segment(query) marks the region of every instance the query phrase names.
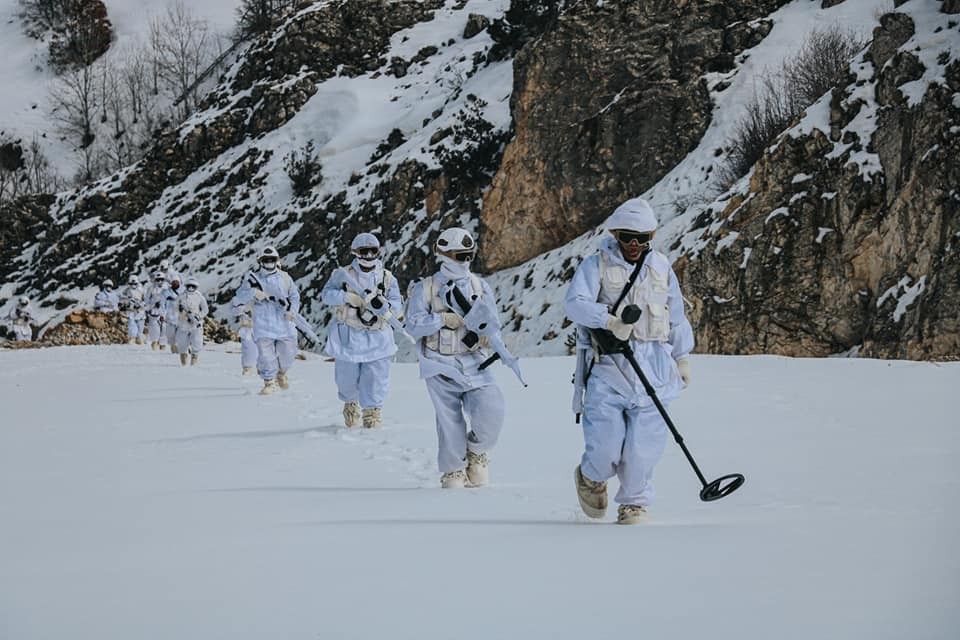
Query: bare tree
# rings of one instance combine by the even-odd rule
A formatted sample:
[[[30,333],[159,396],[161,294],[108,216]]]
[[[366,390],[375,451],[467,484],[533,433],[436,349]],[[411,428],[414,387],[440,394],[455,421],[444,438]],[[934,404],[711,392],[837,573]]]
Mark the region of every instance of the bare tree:
[[[50,96],[51,114],[59,132],[76,149],[80,156],[81,171],[78,177],[83,181],[93,180],[99,169],[94,144],[97,138],[99,113],[101,109],[98,99],[97,69],[90,65],[84,65],[66,70],[51,90]]]
[[[244,38],[263,33],[273,30],[291,10],[297,6],[300,0],[243,0],[237,10],[237,31],[240,37]]]
[[[63,187],[63,182],[52,169],[42,150],[38,139],[34,138],[25,148],[19,140],[0,139],[0,203],[11,201],[23,195],[39,193],[53,193]]]
[[[167,7],[163,15],[154,19],[151,25],[150,41],[155,57],[156,71],[159,89],[178,103],[175,108],[177,120],[183,120],[195,109],[197,102],[197,91],[196,80],[216,56],[216,39],[205,21],[197,18],[181,0],[177,1]]]

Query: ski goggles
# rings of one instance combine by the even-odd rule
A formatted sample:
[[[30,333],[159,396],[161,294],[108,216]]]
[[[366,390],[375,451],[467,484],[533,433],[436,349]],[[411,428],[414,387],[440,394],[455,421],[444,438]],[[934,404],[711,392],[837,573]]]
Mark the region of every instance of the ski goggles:
[[[653,232],[638,232],[626,230],[614,230],[613,234],[618,241],[622,244],[627,245],[635,241],[641,245],[649,243],[652,240]]]
[[[197,286],[193,285],[187,285],[186,287],[187,291],[191,291],[192,292],[197,290]]]
[[[375,247],[363,247],[353,250],[354,255],[362,259],[376,259],[380,253],[380,249]]]
[[[454,251],[449,253],[449,256],[456,261],[460,262],[464,262],[471,261],[475,255],[475,251]]]
[[[268,267],[271,266],[276,265],[278,261],[276,258],[265,258],[260,260],[260,264],[261,264]]]

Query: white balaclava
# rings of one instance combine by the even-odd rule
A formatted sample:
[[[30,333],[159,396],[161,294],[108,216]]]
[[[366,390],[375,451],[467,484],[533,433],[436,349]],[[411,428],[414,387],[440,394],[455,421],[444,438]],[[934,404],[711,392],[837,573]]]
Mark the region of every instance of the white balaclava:
[[[368,270],[377,267],[379,263],[379,257],[363,257],[357,253],[366,250],[376,249],[378,255],[381,247],[380,243],[376,236],[371,233],[364,232],[357,235],[351,244],[351,250],[358,265]]]

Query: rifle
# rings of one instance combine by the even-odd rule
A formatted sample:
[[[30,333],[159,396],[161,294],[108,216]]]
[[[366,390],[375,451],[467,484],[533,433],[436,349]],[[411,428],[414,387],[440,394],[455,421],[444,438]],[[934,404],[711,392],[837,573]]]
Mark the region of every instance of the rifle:
[[[386,309],[381,317],[385,317],[390,326],[397,332],[412,343],[416,342],[406,331],[402,323],[399,319],[392,315],[389,309]],[[345,270],[341,269],[346,285],[358,295],[366,296],[370,296],[373,292],[360,286],[358,282]],[[371,306],[375,309],[380,310],[384,304],[378,296],[373,296],[370,301]],[[364,322],[362,318],[360,322]],[[358,312],[363,310],[358,309]]]
[[[319,338],[302,315],[298,311],[295,315],[293,322],[295,328],[307,341],[311,350],[319,342]],[[286,312],[292,307],[288,298],[279,299],[275,296],[268,296],[267,299],[282,307]],[[254,287],[265,293],[262,283],[259,280],[252,272],[248,272],[248,282]]]
[[[480,364],[478,370],[482,371],[498,360],[500,360],[512,370],[524,387],[528,386],[524,379],[520,369],[518,359],[509,352],[503,341],[501,332],[497,330],[492,332],[487,336],[495,353]],[[466,317],[472,309],[470,302],[455,284],[452,279],[448,283],[450,293],[454,296],[457,305]],[[479,340],[478,334],[469,329],[463,340],[464,344],[472,348]],[[448,299],[448,306],[451,306]]]

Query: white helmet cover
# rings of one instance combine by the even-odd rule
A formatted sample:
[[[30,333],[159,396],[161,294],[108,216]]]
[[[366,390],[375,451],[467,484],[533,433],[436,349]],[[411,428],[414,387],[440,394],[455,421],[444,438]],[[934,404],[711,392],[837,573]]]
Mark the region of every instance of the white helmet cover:
[[[364,232],[358,234],[351,243],[351,251],[363,248],[375,248],[379,249],[381,246],[377,237],[371,233]]]
[[[658,223],[656,216],[647,201],[641,198],[633,198],[620,205],[607,220],[604,226],[608,230],[626,230],[640,232],[652,232],[656,230]]]
[[[109,287],[113,288],[114,284],[112,280],[108,278],[103,281],[102,286],[105,287]]]
[[[139,284],[139,280],[137,276],[135,274],[131,274],[128,279],[128,284],[132,285],[137,284]]]
[[[435,250],[439,252],[471,251],[476,252],[476,244],[472,236],[467,230],[457,227],[452,227],[443,231],[438,238],[435,244]]]
[[[21,296],[18,301],[20,306],[27,306],[29,303],[29,298],[26,296]]]
[[[262,251],[259,256],[259,260],[263,261],[261,260],[272,258],[278,261],[280,257],[278,252],[276,248],[272,246],[266,246]]]
[[[192,287],[199,288],[199,284],[198,280],[194,277],[188,277],[185,283],[186,287]]]

